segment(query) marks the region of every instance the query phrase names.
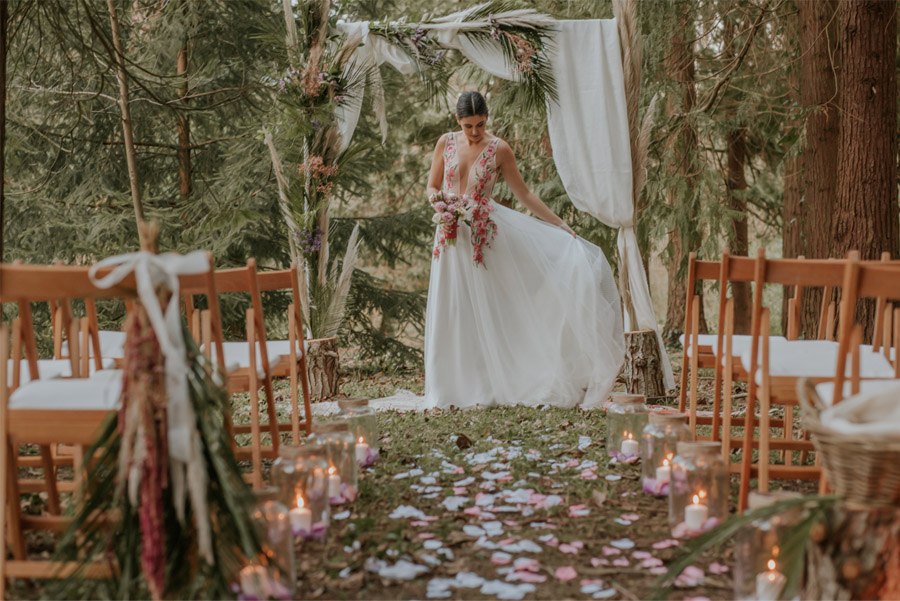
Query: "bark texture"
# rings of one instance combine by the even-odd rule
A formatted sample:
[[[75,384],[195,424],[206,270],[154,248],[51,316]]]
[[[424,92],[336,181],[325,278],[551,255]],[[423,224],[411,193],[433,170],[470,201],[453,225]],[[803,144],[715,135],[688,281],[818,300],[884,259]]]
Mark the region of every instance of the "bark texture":
[[[675,5],[678,23],[670,40],[670,47],[665,59],[667,77],[676,83],[680,91],[680,102],[671,97],[667,102],[666,111],[670,117],[680,114],[685,116],[679,122],[673,135],[668,140],[667,153],[672,159],[667,167],[669,174],[680,185],[667,188],[666,201],[675,214],[696,215],[697,198],[695,185],[699,172],[697,161],[699,152],[698,136],[693,121],[688,115],[694,110],[697,100],[695,81],[695,59],[692,44],[693,15],[696,8],[691,0],[683,0]],[[666,263],[668,287],[666,315],[663,336],[667,343],[673,344],[683,332],[685,319],[686,277],[687,258],[692,251],[699,250],[700,239],[696,219],[676,219],[669,233],[669,242]],[[705,321],[701,311],[701,329],[706,332]],[[702,294],[702,288],[698,286],[694,293]]]
[[[838,37],[838,0],[823,0],[815,2],[797,2],[800,48],[799,98],[805,116],[802,154],[797,160],[796,183],[785,178],[785,236],[784,257],[826,258],[832,255],[831,243],[833,218],[837,203],[838,141],[841,122],[839,100],[840,43]],[[822,290],[813,288],[804,292],[801,308],[800,337],[813,339],[817,333],[817,323],[822,297]],[[796,203],[789,201],[788,195],[794,185],[798,187],[800,196]],[[791,211],[790,220],[786,211]]]
[[[8,41],[8,6],[6,1],[0,1],[0,263],[4,262],[4,240],[5,218],[4,210],[5,202],[5,169],[6,111],[6,89],[7,85],[6,60]]]
[[[850,250],[859,250],[862,259],[878,259],[883,251],[889,251],[897,259],[900,238],[898,234],[897,171],[897,70],[896,65],[897,43],[897,3],[877,0],[842,0],[839,7],[842,60],[839,82],[843,117],[840,125],[837,189],[837,205],[833,221],[832,256],[843,256]],[[865,338],[870,339],[874,312],[873,302],[860,304],[858,317],[866,328]]]
[[[807,599],[900,599],[900,510],[892,509],[867,511],[839,508],[830,513],[826,521],[825,532],[820,541],[810,543],[807,549],[807,565],[806,584],[802,598]]]
[[[178,139],[179,191],[181,199],[185,200],[190,197],[192,190],[190,134],[190,122],[187,113],[181,112],[178,116]],[[179,86],[178,93],[182,103],[187,103],[186,97],[189,91],[187,73],[188,62],[187,57],[187,42],[179,50],[177,58],[177,74],[182,78],[182,82]]]
[[[650,398],[658,398],[666,396],[656,333],[651,330],[647,329],[633,332],[625,332],[626,349],[624,367],[624,378],[628,392],[634,394],[640,394]]]
[[[322,401],[333,397],[339,392],[339,357],[336,337],[308,340],[307,367],[311,401]]]

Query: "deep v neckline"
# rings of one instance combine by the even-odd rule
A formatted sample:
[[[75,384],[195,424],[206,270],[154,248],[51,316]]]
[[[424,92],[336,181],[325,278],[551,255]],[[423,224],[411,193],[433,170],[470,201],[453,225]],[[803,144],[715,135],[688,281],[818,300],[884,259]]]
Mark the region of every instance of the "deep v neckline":
[[[458,138],[458,132],[454,132],[456,151],[457,175],[457,188],[460,196],[464,196],[468,192],[471,174],[473,169],[475,169],[477,164],[493,142],[493,139],[488,141],[472,162],[467,172],[466,181],[466,188],[464,193],[461,189],[462,185],[460,152],[459,151],[460,146]]]

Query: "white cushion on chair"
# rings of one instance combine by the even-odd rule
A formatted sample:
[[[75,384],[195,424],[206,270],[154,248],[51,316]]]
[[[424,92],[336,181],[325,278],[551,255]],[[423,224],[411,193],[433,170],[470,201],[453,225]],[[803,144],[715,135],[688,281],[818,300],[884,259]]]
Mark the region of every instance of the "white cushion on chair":
[[[57,378],[71,378],[72,374],[71,369],[71,363],[69,359],[38,359],[38,372],[40,380],[45,380]],[[20,363],[20,386],[32,381],[27,359],[22,359]],[[13,378],[13,371],[14,363],[12,359],[8,359],[8,385],[12,386]],[[103,358],[102,363],[102,369],[109,369],[114,367],[115,360]],[[92,360],[89,364],[90,374],[95,372],[94,364]]]
[[[105,358],[116,359],[124,358],[124,348],[126,333],[121,331],[113,331],[99,330],[98,334],[101,352],[101,356]],[[68,355],[68,345],[67,341],[63,341],[62,346],[62,354]],[[94,357],[94,351],[92,343],[88,343],[90,357]]]
[[[732,355],[739,358],[745,351],[749,352],[752,340],[752,336],[748,335],[732,335]],[[704,346],[711,347],[713,353],[718,355],[718,338],[716,334],[704,334],[698,336],[698,346]],[[771,341],[787,341],[783,336],[770,336]],[[692,347],[688,347],[688,356],[692,357]],[[679,339],[683,346],[685,337],[683,334]],[[723,335],[723,349],[726,343]],[[722,359],[724,366],[724,355]]]
[[[874,353],[872,345],[860,345],[861,351],[866,350]],[[895,348],[891,347],[889,353],[890,351],[890,361],[894,361],[896,358]],[[876,352],[883,354],[883,348]]]
[[[96,373],[93,377],[85,379],[65,379],[39,380],[20,387],[9,397],[9,410],[118,410],[122,385],[122,370],[103,370]]]
[[[900,380],[896,379],[890,379],[886,380],[860,380],[860,394],[866,394],[875,393],[895,387],[900,384]],[[824,382],[816,385],[816,392],[826,405],[831,405],[834,391],[834,382]],[[845,381],[843,388],[843,398],[847,398],[853,394],[851,390],[851,383]]]
[[[246,369],[250,367],[249,350],[249,346],[247,342],[224,342],[223,346],[224,358],[227,371],[231,371],[236,368],[241,368]],[[289,341],[275,340],[277,341],[267,341],[267,348],[269,364],[270,369],[279,363],[282,357],[289,355]],[[256,358],[258,363],[257,376],[262,379],[265,374],[264,370],[261,365],[258,350]],[[213,345],[212,359],[215,364],[216,358],[216,345]]]
[[[700,334],[698,337],[698,346],[705,347],[715,346],[717,338],[717,334]],[[685,333],[679,336],[679,343],[684,347],[686,338]],[[687,357],[693,357],[693,346],[689,346],[687,350]]]
[[[838,343],[832,341],[804,340],[774,341],[770,344],[769,363],[770,377],[796,377],[833,378],[837,359]],[[860,354],[860,378],[892,378],[895,370],[882,354],[862,350]],[[750,371],[750,349],[742,354],[741,359],[744,369]],[[849,377],[851,369],[851,362],[848,356],[845,373]],[[760,370],[756,375],[757,384],[762,383],[762,375]],[[760,348],[758,362],[761,362],[762,350]]]

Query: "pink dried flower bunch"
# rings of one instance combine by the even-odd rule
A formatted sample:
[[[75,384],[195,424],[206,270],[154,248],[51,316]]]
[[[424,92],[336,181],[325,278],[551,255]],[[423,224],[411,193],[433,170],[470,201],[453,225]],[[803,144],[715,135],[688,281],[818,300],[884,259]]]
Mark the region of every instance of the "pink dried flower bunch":
[[[335,165],[327,165],[321,156],[313,155],[308,158],[307,161],[298,165],[298,171],[302,174],[306,175],[315,185],[317,191],[324,195],[329,195],[334,186],[334,182],[330,180],[338,173],[338,167]]]
[[[530,73],[534,69],[533,61],[537,51],[529,41],[522,37],[512,33],[504,32],[504,34],[515,48],[516,67],[519,72],[525,74]]]

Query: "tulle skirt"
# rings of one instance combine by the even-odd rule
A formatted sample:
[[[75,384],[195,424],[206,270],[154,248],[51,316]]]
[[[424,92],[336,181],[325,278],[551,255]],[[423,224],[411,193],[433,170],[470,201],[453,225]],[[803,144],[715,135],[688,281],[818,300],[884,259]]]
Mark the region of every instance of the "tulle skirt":
[[[426,317],[425,344],[425,407],[552,404],[559,407],[596,406],[608,396],[624,359],[624,338],[619,296],[609,264],[599,248],[556,227],[492,202],[498,231],[491,247],[485,251],[485,266],[475,265],[469,227],[461,223],[455,245],[444,248],[432,262]]]

